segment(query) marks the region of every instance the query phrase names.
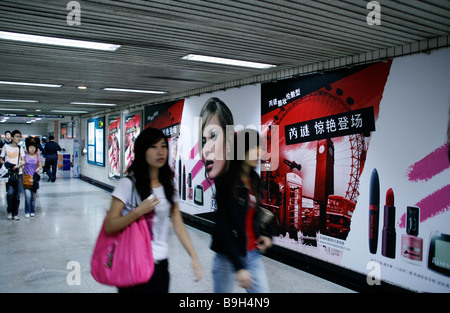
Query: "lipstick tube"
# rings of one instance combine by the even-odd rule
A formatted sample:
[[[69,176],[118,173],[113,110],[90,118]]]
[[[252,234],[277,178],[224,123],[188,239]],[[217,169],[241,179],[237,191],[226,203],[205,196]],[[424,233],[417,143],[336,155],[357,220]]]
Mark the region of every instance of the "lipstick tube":
[[[388,189],[386,197],[386,204],[384,207],[384,212],[383,221],[384,219],[382,234],[382,255],[389,258],[395,258],[396,238],[395,221],[395,217],[394,194],[392,189]]]
[[[369,250],[371,254],[376,254],[378,242],[379,215],[379,205],[380,197],[379,180],[378,173],[375,168],[372,173],[370,182],[369,199],[369,232],[368,236],[369,240]]]

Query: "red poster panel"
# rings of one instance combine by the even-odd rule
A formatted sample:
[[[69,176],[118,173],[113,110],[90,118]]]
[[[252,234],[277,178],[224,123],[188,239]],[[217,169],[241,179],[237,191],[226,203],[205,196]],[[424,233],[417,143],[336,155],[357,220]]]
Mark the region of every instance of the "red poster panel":
[[[137,137],[140,133],[141,129],[141,113],[132,113],[125,116],[125,140],[124,145],[125,149],[124,160],[124,164],[125,172],[129,167],[134,159],[134,144]]]
[[[351,222],[359,194],[359,178],[362,172],[372,133],[375,129],[375,122],[378,118],[379,106],[391,64],[391,62],[362,67],[355,69],[283,82],[262,84],[262,126],[269,130],[278,125],[279,137],[271,139],[279,142],[279,163],[277,169],[266,168],[263,162],[261,175],[265,186],[263,205],[276,213],[277,243],[289,247],[293,240],[301,246],[316,247],[319,240],[318,233],[331,240],[345,240],[351,230]]]
[[[109,117],[108,122],[108,160],[109,164],[108,177],[113,179],[120,178],[121,174],[120,146],[121,140],[120,126],[121,120],[119,115],[114,117]]]

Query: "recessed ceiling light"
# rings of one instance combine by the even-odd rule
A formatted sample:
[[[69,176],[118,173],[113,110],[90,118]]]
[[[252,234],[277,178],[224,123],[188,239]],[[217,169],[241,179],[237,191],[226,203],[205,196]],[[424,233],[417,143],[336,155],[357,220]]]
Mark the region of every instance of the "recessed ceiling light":
[[[253,62],[239,60],[223,58],[207,56],[192,54],[190,54],[180,58],[184,60],[195,61],[211,63],[236,66],[253,68],[258,69],[266,69],[276,67],[276,65],[268,64]]]
[[[155,94],[164,94],[167,92],[161,91],[141,90],[132,89],[114,88],[103,88],[103,90],[108,91],[126,92],[144,93]]]
[[[0,102],[14,102],[31,103],[37,103],[40,101],[36,100],[28,100],[12,99],[0,99]]]
[[[42,36],[0,31],[0,39],[17,41],[53,45],[70,47],[90,49],[106,51],[116,51],[121,46],[119,45],[111,44],[95,42],[78,40],[66,39],[62,38]]]
[[[77,88],[81,90],[85,90],[88,88],[85,86],[78,86]]]
[[[88,113],[88,111],[79,111],[63,110],[51,110],[51,112],[64,113]]]
[[[0,108],[0,111],[26,111],[26,109],[10,108]]]
[[[49,84],[37,83],[19,82],[4,81],[0,81],[0,84],[13,85],[28,86],[41,87],[58,88],[63,86],[59,84]]]
[[[86,105],[103,106],[115,106],[118,104],[104,103],[98,103],[82,102],[70,102],[70,104],[79,105]]]

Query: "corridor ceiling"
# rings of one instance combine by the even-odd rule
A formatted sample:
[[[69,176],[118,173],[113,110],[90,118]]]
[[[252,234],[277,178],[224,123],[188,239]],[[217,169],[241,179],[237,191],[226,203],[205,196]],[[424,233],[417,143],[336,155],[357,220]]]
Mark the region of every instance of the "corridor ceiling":
[[[1,0],[0,5],[0,31],[115,44],[121,46],[117,51],[101,51],[4,40],[0,40],[0,81],[54,84],[63,85],[58,88],[49,88],[0,84],[0,100],[34,100],[39,102],[22,102],[0,101],[0,114],[36,114],[79,115],[79,113],[58,113],[51,110],[96,112],[106,110],[110,107],[69,103],[73,102],[117,104],[116,108],[145,102],[152,103],[163,95],[110,91],[102,90],[107,87],[116,88],[163,91],[165,97],[253,76],[381,49],[450,35],[450,0],[396,1],[380,0],[381,25],[369,25],[367,18],[375,9],[366,6],[370,1],[346,0],[235,0],[135,0],[117,1],[95,0],[91,1],[45,0]],[[195,54],[264,63],[277,65],[269,69],[253,69],[237,66],[202,63],[181,59],[188,54]],[[84,86],[88,89],[81,90],[77,87]],[[4,111],[21,109],[26,111]]]

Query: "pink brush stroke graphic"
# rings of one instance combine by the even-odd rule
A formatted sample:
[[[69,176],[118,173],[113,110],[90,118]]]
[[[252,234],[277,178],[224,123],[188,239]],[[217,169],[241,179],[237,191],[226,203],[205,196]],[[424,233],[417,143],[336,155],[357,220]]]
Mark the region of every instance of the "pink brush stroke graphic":
[[[191,171],[192,175],[193,180],[204,166],[203,161],[199,160],[194,166]],[[199,143],[197,142],[191,150],[190,153],[190,160],[194,160],[196,155],[199,153]],[[204,179],[201,183],[204,192],[210,188],[211,187],[211,183],[206,179]]]
[[[448,145],[444,144],[419,161],[411,165],[408,169],[407,174],[409,181],[416,182],[420,181],[425,182],[450,167],[450,163],[448,157]],[[420,208],[420,222],[425,221],[437,215],[450,210],[450,185],[447,185],[442,188],[434,192],[414,205]],[[404,228],[406,227],[406,213],[401,216],[400,220],[399,227]]]
[[[437,215],[445,212],[450,210],[450,185],[447,185],[428,196],[423,199],[414,205],[420,208],[420,222],[426,221],[427,219],[432,218]],[[403,214],[402,218],[401,216],[399,227],[405,228],[406,224],[406,214]]]
[[[436,175],[440,173],[446,169],[450,167],[450,163],[448,157],[448,144],[443,145],[419,161],[411,165],[408,169],[407,175],[409,180],[413,182],[423,181],[427,181]]]

